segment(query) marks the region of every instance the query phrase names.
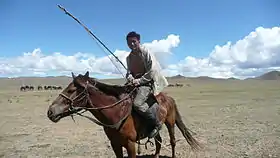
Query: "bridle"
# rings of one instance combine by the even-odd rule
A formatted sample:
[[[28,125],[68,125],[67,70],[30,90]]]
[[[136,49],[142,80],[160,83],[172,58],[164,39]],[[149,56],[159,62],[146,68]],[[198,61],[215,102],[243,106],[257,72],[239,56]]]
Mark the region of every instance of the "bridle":
[[[75,101],[83,101],[81,100],[86,99],[85,103],[87,103],[89,100],[89,96],[87,88],[88,88],[89,84],[89,82],[87,81],[83,91],[81,92],[73,98],[71,98],[66,95],[65,95],[62,91],[59,95],[68,100],[71,103],[68,103],[69,107],[69,109],[67,109],[71,112],[72,112],[76,113],[78,110],[82,109],[86,109],[86,107],[78,107],[73,105],[75,105]],[[96,83],[95,81],[95,84],[91,87],[95,87]]]
[[[81,92],[73,98],[69,97],[62,92],[59,95],[68,100],[71,103],[68,103],[69,106],[68,111],[72,113],[71,116],[74,122],[75,122],[74,117],[73,119],[73,114],[77,114],[78,115],[86,118],[101,126],[103,126],[111,128],[118,128],[122,122],[126,117],[126,116],[123,118],[118,122],[114,124],[105,124],[101,122],[96,119],[82,114],[83,113],[89,110],[100,110],[104,109],[111,108],[119,104],[125,100],[132,97],[133,92],[138,88],[136,87],[134,87],[132,91],[126,96],[123,98],[112,104],[100,107],[95,106],[92,102],[89,96],[88,90],[89,86],[91,88],[98,89],[96,86],[97,82],[95,81],[93,85],[88,81],[87,81],[83,91]],[[91,106],[90,108],[85,106],[75,106],[75,103],[78,102],[83,101],[83,99],[87,99],[82,103],[88,104],[88,102]],[[84,111],[79,113],[80,110],[84,110]]]

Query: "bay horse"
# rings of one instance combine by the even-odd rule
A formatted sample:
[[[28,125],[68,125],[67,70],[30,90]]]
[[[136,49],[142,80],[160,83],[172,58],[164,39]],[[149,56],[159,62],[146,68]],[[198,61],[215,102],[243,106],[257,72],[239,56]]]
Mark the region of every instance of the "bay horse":
[[[57,97],[51,104],[48,109],[47,114],[48,118],[53,122],[56,123],[62,118],[76,114],[89,118],[94,122],[102,126],[107,137],[110,140],[111,146],[117,158],[123,158],[123,154],[122,147],[126,148],[129,158],[136,158],[135,142],[136,142],[147,137],[149,126],[145,123],[145,119],[135,112],[132,107],[133,99],[136,87],[129,85],[111,85],[101,82],[94,78],[89,77],[89,72],[87,71],[84,75],[80,74],[76,76],[72,73],[73,80]],[[192,150],[196,150],[200,149],[200,146],[196,139],[191,135],[190,131],[183,122],[175,102],[173,98],[161,92],[158,95],[154,96],[154,100],[158,102],[160,106],[159,112],[161,119],[167,127],[170,138],[170,142],[172,150],[172,158],[175,158],[175,147],[176,143],[175,138],[175,123],[191,147]],[[160,152],[162,139],[159,132],[154,138],[155,140],[156,149],[154,157],[158,158]],[[88,111],[96,118],[86,116],[81,114],[82,109]]]

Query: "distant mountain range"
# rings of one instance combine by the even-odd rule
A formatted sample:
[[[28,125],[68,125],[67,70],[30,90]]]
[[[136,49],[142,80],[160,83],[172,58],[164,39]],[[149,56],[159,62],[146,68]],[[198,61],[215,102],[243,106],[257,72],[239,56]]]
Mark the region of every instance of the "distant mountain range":
[[[280,80],[280,71],[271,71],[266,73],[265,73],[259,76],[252,78],[247,78],[244,80],[253,80],[251,79],[258,80]],[[179,75],[174,76],[170,77],[167,77],[167,79],[190,79],[207,80],[239,80],[239,79],[232,77],[226,79],[218,78],[214,78],[206,76],[192,77],[187,77],[179,74]]]
[[[221,78],[214,78],[206,76],[192,77],[187,77],[180,74],[178,74],[178,75],[170,77],[167,77],[167,79],[184,79],[201,80],[205,81],[208,80],[240,80],[238,79],[233,77],[225,79]],[[259,76],[252,78],[247,78],[244,80],[276,80],[280,80],[280,71],[271,71],[266,73],[265,73]],[[71,80],[71,77],[65,76],[49,76],[45,77],[18,77],[13,79],[40,79],[38,78],[47,79],[55,79],[62,80],[62,81],[66,79],[69,80]],[[9,79],[7,78],[0,78],[1,79]],[[106,80],[112,80],[110,79],[103,79]]]
[[[254,78],[247,78],[247,80],[251,79],[262,80],[280,80],[280,71],[272,71],[268,72],[264,74]]]

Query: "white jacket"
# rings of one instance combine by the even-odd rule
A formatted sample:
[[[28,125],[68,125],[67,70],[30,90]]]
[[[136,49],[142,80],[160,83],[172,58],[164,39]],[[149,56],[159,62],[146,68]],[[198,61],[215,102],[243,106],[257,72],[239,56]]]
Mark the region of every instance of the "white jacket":
[[[154,86],[154,94],[156,95],[160,93],[164,88],[168,86],[168,82],[166,78],[162,75],[161,71],[161,67],[159,63],[153,53],[149,49],[142,45],[140,47],[141,55],[143,59],[145,68],[147,71],[140,79],[140,83],[143,83],[151,81],[153,78],[154,83],[153,88]],[[128,71],[127,72],[126,76],[127,78],[130,73],[129,56],[126,59]]]

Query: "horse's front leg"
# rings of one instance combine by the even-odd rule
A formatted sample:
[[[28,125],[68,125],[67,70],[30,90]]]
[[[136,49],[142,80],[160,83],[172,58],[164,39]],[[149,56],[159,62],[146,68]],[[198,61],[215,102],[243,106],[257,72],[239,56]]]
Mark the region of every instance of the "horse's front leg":
[[[105,133],[110,141],[111,145],[112,148],[115,154],[116,158],[123,158],[123,152],[122,147],[123,147],[121,143],[122,138],[116,131],[109,128],[104,127],[104,129]]]
[[[120,142],[112,140],[111,143],[111,145],[115,154],[116,158],[123,158],[123,152],[122,147],[120,143]]]

